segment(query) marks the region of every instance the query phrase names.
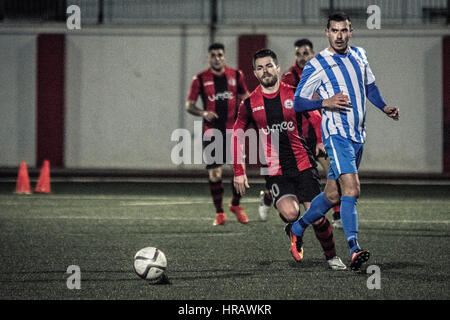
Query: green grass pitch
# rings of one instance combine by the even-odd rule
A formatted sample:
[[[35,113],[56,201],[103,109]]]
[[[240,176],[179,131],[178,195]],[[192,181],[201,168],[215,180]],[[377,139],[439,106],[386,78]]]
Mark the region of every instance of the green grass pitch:
[[[448,185],[437,186],[379,185],[362,185],[362,193],[358,204],[360,244],[371,251],[372,256],[367,265],[377,265],[381,272],[380,289],[369,289],[367,283],[371,275],[365,272],[333,271],[328,269],[319,244],[310,227],[304,237],[304,261],[296,264],[290,256],[288,239],[283,231],[284,225],[273,208],[267,222],[259,222],[257,211],[259,191],[263,185],[253,184],[242,202],[251,221],[246,225],[239,224],[229,211],[226,225],[213,227],[214,210],[206,184],[184,183],[54,183],[51,195],[12,195],[13,184],[3,184],[0,189],[0,299],[138,299],[161,300],[289,300],[336,299],[450,299],[450,276],[448,270],[450,251],[447,246],[450,236],[450,193]],[[168,261],[167,274],[172,284],[150,285],[133,272],[133,257],[136,251],[146,246],[156,246],[166,254]],[[68,290],[67,281],[70,276],[66,271],[69,265],[79,265],[81,273],[81,289]],[[334,231],[338,255],[348,264],[349,256],[342,229]],[[228,207],[231,192],[230,185],[225,184],[224,208]]]

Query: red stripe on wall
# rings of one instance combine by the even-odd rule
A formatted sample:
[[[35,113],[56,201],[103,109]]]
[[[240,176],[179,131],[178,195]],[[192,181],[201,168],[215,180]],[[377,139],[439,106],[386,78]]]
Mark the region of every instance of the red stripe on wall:
[[[450,36],[445,36],[443,39],[443,135],[443,174],[450,174]]]
[[[37,39],[37,149],[36,164],[39,168],[45,159],[48,159],[53,167],[64,167],[64,114],[65,94],[64,90],[65,80],[65,34],[40,34]]]
[[[246,81],[249,91],[251,92],[260,84],[256,78],[253,73],[253,56],[255,52],[259,50],[267,47],[267,35],[240,35],[238,39],[238,68],[242,70],[245,76]]]

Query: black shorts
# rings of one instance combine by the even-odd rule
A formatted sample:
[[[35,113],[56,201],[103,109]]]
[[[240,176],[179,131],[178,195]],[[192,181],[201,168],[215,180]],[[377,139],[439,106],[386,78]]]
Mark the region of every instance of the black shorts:
[[[231,164],[231,151],[230,146],[231,136],[228,135],[228,140],[227,138],[227,134],[221,134],[222,142],[223,143],[217,142],[215,144],[216,136],[211,137],[211,140],[209,141],[204,137],[202,142],[203,146],[203,158],[206,163],[206,169],[211,169],[219,167],[227,163],[228,159]]]
[[[297,197],[299,203],[310,202],[319,194],[321,193],[320,178],[316,167],[312,167],[308,169],[300,172],[299,171],[298,175],[292,176],[283,175],[266,177],[266,187],[271,193],[274,207],[276,208],[276,203],[285,196],[292,195]]]

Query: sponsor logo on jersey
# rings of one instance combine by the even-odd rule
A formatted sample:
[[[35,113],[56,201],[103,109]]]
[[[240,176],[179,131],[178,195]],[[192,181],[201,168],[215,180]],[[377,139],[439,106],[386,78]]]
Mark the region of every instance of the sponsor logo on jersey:
[[[262,110],[264,110],[264,106],[260,106],[256,107],[252,109],[252,112],[256,112]]]
[[[291,99],[287,99],[286,101],[285,99],[284,106],[287,109],[292,109],[293,107],[293,101]]]
[[[333,68],[338,67],[338,64],[336,63],[333,64],[329,66],[329,68]]]
[[[264,134],[267,135],[271,133],[277,132],[279,133],[285,131],[291,131],[295,130],[295,126],[293,122],[292,121],[286,122],[288,121],[284,121],[278,124],[274,124],[271,126],[267,125],[267,127],[261,129]]]
[[[226,100],[233,99],[233,93],[228,91],[224,91],[226,92],[220,92],[214,95],[210,95],[208,96],[208,100],[212,102],[214,101],[223,100],[221,101]]]
[[[236,79],[232,78],[231,77],[228,81],[228,84],[231,86],[236,86]]]

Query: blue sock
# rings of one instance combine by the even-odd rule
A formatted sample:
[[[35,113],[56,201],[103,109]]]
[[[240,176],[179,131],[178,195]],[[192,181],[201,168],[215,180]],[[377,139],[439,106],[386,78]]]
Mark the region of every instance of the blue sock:
[[[357,241],[358,225],[358,218],[356,208],[357,198],[348,196],[341,196],[341,218],[344,231],[350,250],[350,255],[352,255],[355,250],[360,249],[360,247]]]
[[[322,192],[312,200],[310,207],[301,218],[292,225],[291,231],[297,236],[302,236],[307,226],[313,222],[324,216],[329,209],[333,206],[326,198],[323,192]]]

